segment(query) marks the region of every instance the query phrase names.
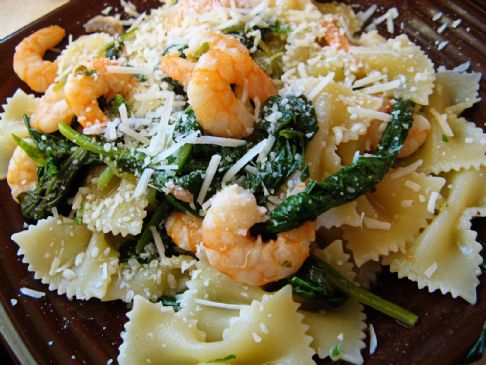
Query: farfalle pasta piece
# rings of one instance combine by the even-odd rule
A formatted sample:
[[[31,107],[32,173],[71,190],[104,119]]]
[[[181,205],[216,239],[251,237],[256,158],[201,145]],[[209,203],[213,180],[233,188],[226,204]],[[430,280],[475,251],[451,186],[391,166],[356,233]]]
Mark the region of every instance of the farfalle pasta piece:
[[[371,47],[352,47],[350,52],[361,58],[369,67],[369,73],[374,70],[386,76],[386,82],[397,82],[396,88],[389,85],[389,90],[383,91],[385,95],[392,96],[396,98],[405,98],[410,99],[418,104],[425,105],[429,105],[429,97],[432,93],[434,88],[435,74],[434,67],[431,61],[419,47],[409,40],[406,35],[401,35],[395,38],[387,40],[384,44]],[[371,89],[365,88],[361,92],[371,92]],[[379,87],[376,91],[373,89],[374,92],[379,92]]]
[[[98,188],[96,184],[97,178],[91,178],[88,186],[80,189],[82,200],[80,206],[83,222],[92,230],[105,233],[111,232],[115,235],[120,234],[125,237],[127,234],[136,235],[142,231],[143,221],[147,213],[145,209],[149,203],[145,193],[138,197],[134,195],[137,183],[134,179],[127,178],[115,179],[111,185],[104,189]]]
[[[180,255],[182,256],[164,257],[152,260],[147,263],[141,263],[134,258],[119,264],[118,269],[109,286],[104,296],[99,298],[104,301],[108,301],[120,299],[126,302],[131,302],[136,294],[148,299],[154,301],[164,295],[173,296],[185,289],[185,285],[196,262],[192,257]]]
[[[411,157],[404,160],[404,164],[410,164],[419,160],[423,160],[419,170],[425,173],[432,173],[437,174],[452,171],[458,171],[462,169],[478,168],[486,165],[486,134],[479,128],[475,124],[468,122],[463,118],[459,118],[453,115],[439,114],[428,112],[427,116],[431,123],[432,127],[431,131],[424,145],[414,154]],[[437,117],[446,119],[453,135],[448,137],[437,121]]]
[[[377,111],[382,105],[383,101],[382,99],[356,92],[342,84],[334,82],[330,82],[313,101],[319,124],[319,131],[309,144],[306,153],[306,161],[309,165],[310,176],[315,179],[322,179],[335,172],[341,167],[340,159],[336,152],[337,145],[353,140],[357,140],[360,136],[365,134],[373,118],[366,113],[370,110]],[[359,109],[362,113],[356,114],[356,105],[360,105]]]
[[[23,122],[23,114],[31,115],[34,110],[38,101],[33,95],[27,94],[20,89],[17,89],[13,96],[7,99],[6,103],[2,107],[4,111],[0,115],[0,179],[5,179],[7,174],[8,164],[17,145],[11,134],[14,134],[22,138],[28,137],[28,132],[26,127]]]
[[[303,316],[297,312],[298,305],[292,301],[292,292],[290,286],[286,286],[276,293],[264,295],[260,301],[254,301],[240,310],[239,316],[232,319],[228,328],[224,331],[222,341],[206,342],[204,332],[198,330],[195,321],[188,319],[179,312],[175,313],[172,308],[163,307],[160,303],[153,304],[139,296],[135,297],[133,310],[127,314],[129,320],[126,325],[118,361],[122,365],[132,365],[150,362],[157,364],[196,364],[224,359],[236,364],[313,364],[312,356],[314,352],[310,347],[311,338],[306,335],[307,326],[302,323]]]
[[[187,282],[187,289],[179,298],[181,308],[181,313],[192,320],[197,320],[197,328],[205,333],[205,337],[207,341],[217,341],[221,340],[225,329],[229,327],[231,319],[239,315],[238,305],[249,305],[254,300],[260,300],[265,293],[260,287],[248,286],[237,282],[207,264],[200,262],[198,266],[199,270],[194,270],[191,275],[191,280]],[[233,305],[237,305],[234,307],[218,307],[200,304],[200,300]]]
[[[446,182],[444,178],[429,176],[419,173],[412,173],[398,178],[401,170],[391,170],[376,187],[376,191],[366,195],[367,199],[358,199],[358,212],[364,214],[362,227],[355,227],[343,226],[343,237],[347,242],[347,246],[352,252],[355,263],[359,267],[369,260],[378,261],[380,256],[404,249],[407,241],[411,240],[418,236],[421,229],[427,226],[427,220],[433,218],[433,212],[429,211],[429,199],[434,199],[431,194],[438,194]]]
[[[31,94],[27,94],[21,89],[17,89],[11,97],[7,98],[6,103],[2,105],[3,111],[0,115],[1,123],[7,121],[17,121],[23,123],[23,118],[24,114],[25,114],[30,116],[34,111],[39,101],[35,96]]]
[[[447,199],[439,214],[417,239],[409,242],[406,252],[393,254],[383,259],[384,264],[390,265],[390,270],[397,273],[400,278],[405,277],[417,283],[419,288],[427,287],[430,293],[438,289],[444,294],[449,293],[454,297],[461,297],[470,303],[475,304],[477,299],[476,288],[479,283],[478,276],[481,272],[479,266],[483,260],[480,254],[482,245],[476,241],[477,233],[471,229],[470,219],[475,216],[486,216],[486,188],[484,182],[484,170],[478,171],[469,170],[453,173],[448,177],[450,187]]]
[[[357,211],[357,203],[358,202],[354,201],[347,204],[342,205],[331,209],[322,214],[317,217],[316,222],[317,228],[324,227],[329,230],[332,227],[340,227],[346,225],[356,227],[360,225],[361,221],[360,216]]]
[[[430,106],[436,108],[439,112],[443,112],[450,114],[460,115],[465,110],[471,107],[480,100],[479,93],[481,74],[479,73],[460,73],[452,71],[444,71],[436,73],[436,88],[434,93],[431,97]]]
[[[349,34],[353,34],[361,30],[362,23],[356,16],[352,8],[348,5],[336,2],[330,2],[328,3],[316,3],[317,8],[324,14],[332,14],[336,17],[339,22],[340,27],[349,30]]]
[[[301,311],[305,316],[304,323],[309,324],[309,329],[308,333],[313,339],[311,346],[315,349],[319,357],[323,359],[329,356],[331,350],[338,345],[341,349],[341,353],[339,359],[355,364],[363,364],[363,358],[360,351],[365,347],[364,339],[366,336],[364,332],[366,325],[365,321],[366,317],[363,311],[363,306],[354,299],[350,298],[346,303],[339,307],[317,312]],[[348,279],[353,281],[356,275],[353,269],[353,264],[350,260],[350,255],[343,252],[343,246],[341,241],[335,241],[323,250],[316,250],[312,253],[332,266]]]
[[[27,230],[14,234],[11,239],[19,245],[19,255],[24,255],[23,262],[28,264],[28,270],[34,272],[34,277],[49,285],[49,290],[57,290],[59,294],[66,294],[68,298],[87,299],[94,297],[100,298],[104,296],[111,279],[112,274],[116,271],[118,263],[118,252],[111,249],[104,239],[103,235],[91,232],[83,225],[76,224],[73,220],[59,216],[41,220],[35,225],[31,225]]]

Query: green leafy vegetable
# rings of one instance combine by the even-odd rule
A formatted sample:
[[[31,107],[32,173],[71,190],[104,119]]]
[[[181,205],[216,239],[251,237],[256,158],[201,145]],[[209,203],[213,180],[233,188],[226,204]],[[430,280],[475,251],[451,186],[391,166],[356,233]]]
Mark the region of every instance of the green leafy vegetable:
[[[116,59],[120,58],[122,50],[123,50],[125,40],[131,38],[134,34],[137,28],[138,27],[135,27],[129,31],[124,33],[125,34],[115,36],[114,41],[105,48],[104,53],[107,58],[112,59]]]
[[[153,241],[152,233],[150,228],[154,227],[159,230],[158,226],[162,223],[172,210],[170,204],[165,200],[158,204],[159,205],[155,211],[152,214],[149,220],[145,221],[142,229],[142,233],[138,239],[135,248],[135,253],[138,254],[142,253],[144,250],[146,245]],[[172,247],[168,246],[170,247],[165,247],[167,253],[172,252]]]
[[[115,174],[113,170],[110,166],[106,166],[102,173],[100,174],[98,178],[97,185],[99,189],[105,189],[111,181],[115,175]]]
[[[288,179],[293,172],[299,169],[304,169],[305,165],[304,159],[305,147],[317,131],[317,118],[311,103],[302,96],[298,97],[292,96],[273,96],[268,99],[263,107],[258,126],[259,138],[266,138],[270,136],[276,138],[268,159],[257,163],[258,174],[248,174],[243,186],[259,197],[259,203],[264,203],[266,198],[263,193],[265,188],[271,194],[275,193],[282,183]],[[272,117],[276,114],[280,116],[275,123]]]
[[[442,135],[442,141],[446,143],[449,142],[449,137],[446,135]]]
[[[20,148],[36,163],[41,166],[45,165],[46,163],[46,159],[43,153],[35,146],[27,142],[23,139],[14,134],[12,134],[12,136],[15,141]]]
[[[291,285],[294,292],[302,296],[313,299],[321,299],[332,306],[339,306],[343,304],[347,297],[351,297],[368,306],[399,321],[408,326],[414,326],[419,318],[416,315],[409,311],[403,308],[361,288],[349,281],[331,266],[314,256],[310,256],[306,261],[299,271],[292,276],[286,279]]]
[[[483,325],[482,331],[477,341],[476,342],[467,354],[463,361],[462,360],[461,365],[468,365],[480,360],[484,356],[486,344],[486,322],[484,322]]]
[[[56,208],[61,211],[67,207],[67,199],[72,192],[74,192],[81,182],[80,176],[83,169],[86,166],[99,164],[100,162],[97,156],[87,151],[82,150],[70,142],[54,134],[45,134],[31,128],[29,118],[24,115],[24,121],[31,137],[35,145],[28,145],[24,140],[19,140],[21,146],[26,152],[30,156],[40,165],[37,170],[38,182],[36,189],[24,192],[19,195],[20,206],[24,217],[28,219],[38,220],[47,217],[52,213],[52,209]]]
[[[162,52],[162,56],[165,56],[170,54],[174,52],[177,52],[178,56],[182,58],[186,58],[185,52],[183,51],[189,47],[187,45],[179,44],[172,44],[165,48],[166,49]]]
[[[169,306],[173,307],[174,311],[176,312],[180,310],[181,308],[180,304],[177,301],[175,297],[166,296],[162,296],[160,299],[160,300],[164,306]]]
[[[395,105],[392,114],[392,118],[384,132],[380,142],[375,156],[361,156],[353,165],[343,168],[333,175],[319,182],[313,181],[307,186],[305,191],[288,197],[274,209],[270,216],[270,220],[264,223],[253,227],[252,232],[256,234],[265,234],[270,235],[298,227],[307,221],[314,220],[317,216],[334,207],[347,203],[372,190],[382,179],[394,162],[398,153],[401,149],[413,122],[413,115],[414,103],[408,100],[398,100]]]
[[[125,105],[127,112],[128,115],[130,115],[131,111],[130,107],[124,97],[120,94],[116,94],[114,98],[111,103],[111,110],[114,115],[118,117],[120,117],[120,109],[121,105]]]

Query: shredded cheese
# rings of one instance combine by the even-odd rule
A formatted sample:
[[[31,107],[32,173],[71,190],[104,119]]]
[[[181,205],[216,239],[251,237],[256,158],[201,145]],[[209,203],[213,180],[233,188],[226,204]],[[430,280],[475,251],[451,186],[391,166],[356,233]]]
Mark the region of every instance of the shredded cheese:
[[[152,73],[152,70],[148,68],[144,67],[131,67],[114,65],[110,65],[106,67],[108,73],[127,74],[135,74],[148,75]]]
[[[203,182],[199,193],[196,201],[202,206],[204,202],[206,197],[207,192],[216,173],[220,162],[222,157],[216,154],[212,156],[207,168]]]
[[[25,295],[30,297],[38,299],[45,296],[46,294],[43,292],[39,291],[24,287],[22,287],[21,289],[20,287],[20,292]]]
[[[267,139],[264,139],[244,154],[225,174],[222,179],[222,184],[225,185],[229,181],[234,178],[239,171],[249,162],[256,156],[262,152],[265,147],[267,143]]]
[[[140,178],[134,191],[133,196],[135,198],[137,198],[141,196],[146,193],[147,187],[154,170],[150,168],[145,168]]]
[[[266,160],[268,155],[270,152],[276,140],[276,138],[274,135],[270,135],[267,139],[267,142],[264,148],[260,153],[257,159],[258,162],[261,162]]]
[[[425,270],[424,275],[429,278],[431,278],[433,274],[434,274],[438,267],[437,263],[435,261],[432,265]]]
[[[238,147],[242,146],[246,144],[246,141],[244,140],[229,138],[220,137],[212,136],[201,136],[196,138],[196,139],[193,144],[208,144],[221,146],[226,147]]]
[[[352,86],[353,89],[360,88],[384,79],[387,77],[383,74],[377,71],[372,71],[369,75],[365,77],[355,81]]]
[[[208,300],[196,298],[195,301],[198,304],[211,307],[226,309],[233,310],[240,310],[248,306],[244,305],[232,304],[216,302]]]
[[[331,72],[328,74],[323,78],[321,80],[311,91],[307,96],[311,100],[315,99],[330,82],[334,80],[335,74],[334,72]]]
[[[376,351],[378,343],[374,327],[371,323],[369,326],[370,341],[369,344],[369,354],[372,355]]]
[[[387,113],[377,111],[369,109],[367,109],[359,107],[348,107],[347,109],[350,114],[353,114],[358,116],[359,117],[372,119],[379,120],[386,122],[388,122],[392,119],[392,115]]]
[[[434,118],[437,122],[442,130],[443,134],[449,137],[454,137],[454,133],[447,120],[447,114],[441,114],[434,108],[433,107],[430,111]]]
[[[423,164],[423,160],[420,159],[413,163],[405,167],[397,169],[392,173],[390,174],[390,178],[393,179],[399,179],[413,173]]]
[[[156,228],[157,227],[152,226],[148,228],[151,230],[152,237],[158,253],[161,258],[165,257],[165,248],[161,237],[159,233]]]
[[[363,218],[363,222],[366,227],[366,228],[380,230],[389,230],[391,227],[391,223],[383,221],[378,220],[370,217],[365,217]]]
[[[440,196],[438,192],[432,192],[429,199],[427,206],[427,211],[432,214],[435,212],[435,208],[437,200],[439,197]]]
[[[176,152],[185,145],[188,144],[193,144],[196,140],[199,134],[199,131],[195,131],[180,140],[179,142],[175,143],[169,148],[163,151],[156,156],[153,162],[158,163],[164,160]]]
[[[388,82],[371,86],[370,86],[360,90],[362,92],[366,94],[374,94],[392,90],[394,90],[400,87],[402,82],[400,79],[399,79]]]

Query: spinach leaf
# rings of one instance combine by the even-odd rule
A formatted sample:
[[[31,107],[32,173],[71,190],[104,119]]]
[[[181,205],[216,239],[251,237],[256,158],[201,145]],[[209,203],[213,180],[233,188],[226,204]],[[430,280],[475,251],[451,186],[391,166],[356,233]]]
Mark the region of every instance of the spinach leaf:
[[[384,132],[380,142],[375,156],[361,156],[353,165],[343,168],[333,175],[319,182],[313,181],[308,185],[305,191],[289,197],[276,207],[270,216],[270,220],[252,228],[253,234],[260,234],[271,235],[298,227],[307,221],[314,220],[317,216],[334,207],[347,203],[372,190],[383,178],[386,173],[393,164],[404,142],[413,122],[413,115],[414,103],[408,100],[397,100],[392,113],[392,118]]]
[[[19,195],[20,206],[23,216],[28,219],[38,220],[46,217],[51,214],[53,207],[57,208],[62,211],[67,207],[67,199],[72,192],[74,192],[81,182],[81,173],[84,167],[99,161],[91,155],[91,153],[80,148],[76,148],[67,159],[60,163],[56,163],[53,158],[48,158],[45,165],[38,168],[37,172],[38,176],[38,184],[36,190],[25,192]]]
[[[258,132],[259,138],[276,138],[273,147],[266,161],[257,162],[258,174],[248,174],[243,186],[253,192],[257,197],[261,205],[266,199],[263,193],[265,188],[271,195],[289,178],[292,173],[299,169],[304,169],[305,165],[304,158],[305,149],[308,143],[317,131],[317,118],[311,104],[305,97],[285,96],[274,96],[269,98],[263,106],[258,126]]]
[[[463,365],[468,365],[480,360],[484,355],[485,351],[486,343],[486,322],[484,322],[483,325],[482,331],[477,341],[476,342],[467,354],[463,361],[460,363]]]
[[[184,52],[184,50],[188,48],[188,45],[178,44],[174,44],[167,46],[162,53],[162,56],[165,56],[170,54],[174,52],[177,52],[178,56],[182,58],[187,58]]]
[[[176,312],[180,310],[181,308],[181,307],[179,303],[175,297],[166,296],[162,296],[160,299],[160,300],[164,306],[169,306],[173,307],[174,311]]]
[[[285,280],[291,285],[294,293],[313,299],[322,299],[332,306],[338,306],[344,303],[347,297],[351,297],[366,305],[403,323],[408,326],[414,326],[419,318],[415,314],[403,308],[359,287],[348,280],[331,266],[323,261],[314,256],[310,256],[298,272]]]
[[[128,115],[130,115],[131,111],[130,107],[124,97],[120,94],[116,94],[114,98],[111,102],[111,110],[114,115],[118,117],[120,117],[120,110],[119,112],[120,106],[124,104],[126,108]]]

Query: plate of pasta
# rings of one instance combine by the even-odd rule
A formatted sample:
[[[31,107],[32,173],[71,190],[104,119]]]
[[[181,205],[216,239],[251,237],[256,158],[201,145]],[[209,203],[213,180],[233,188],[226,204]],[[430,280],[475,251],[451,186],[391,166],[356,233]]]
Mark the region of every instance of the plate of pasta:
[[[486,135],[483,131],[482,72],[485,9],[468,1],[453,6],[428,2],[315,2],[311,0],[234,0],[122,1],[73,1],[2,41],[0,73],[5,82],[0,91],[0,154],[2,246],[0,330],[21,364],[66,364],[326,364],[334,362],[357,364],[449,364],[479,360],[484,344],[486,316],[483,251],[484,227],[481,218],[486,216]]]

